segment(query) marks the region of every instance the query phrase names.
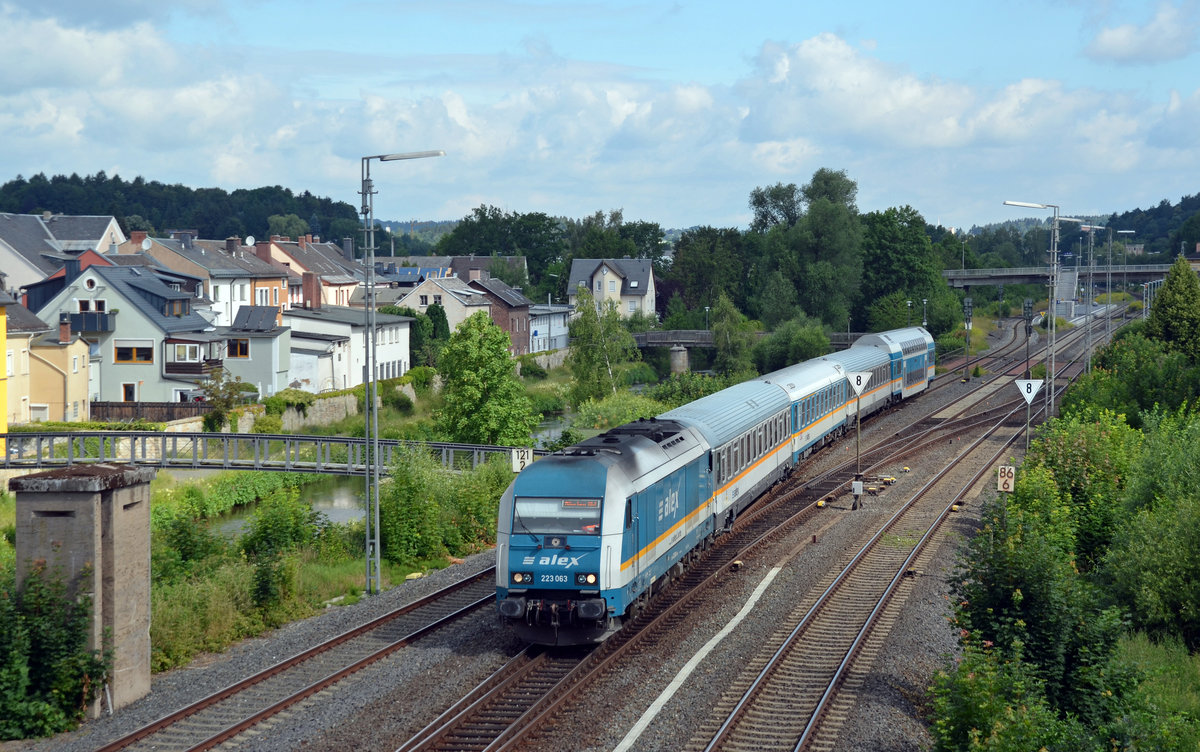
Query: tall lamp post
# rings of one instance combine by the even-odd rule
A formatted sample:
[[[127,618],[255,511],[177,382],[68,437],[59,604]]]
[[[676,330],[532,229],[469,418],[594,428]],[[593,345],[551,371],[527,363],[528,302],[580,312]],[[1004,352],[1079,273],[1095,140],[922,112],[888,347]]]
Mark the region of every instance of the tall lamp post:
[[[1123,247],[1122,259],[1123,257],[1123,291],[1128,288],[1127,268],[1128,246],[1126,243]],[[1133,235],[1136,232],[1133,230],[1116,230],[1117,234]],[[1124,320],[1128,307],[1127,305],[1123,313],[1123,320]]]
[[[907,317],[906,326],[911,326],[911,321],[912,307],[913,301],[910,299],[906,300],[907,310]]]
[[[1047,386],[1045,407],[1047,420],[1051,417],[1054,403],[1055,342],[1056,326],[1056,296],[1058,260],[1059,221],[1079,222],[1079,219],[1060,217],[1060,205],[1005,200],[1005,205],[1039,209],[1053,209],[1053,220],[1050,252],[1051,256],[1050,274],[1049,316],[1049,337],[1047,351]]]
[[[371,595],[381,591],[379,515],[379,487],[380,475],[377,397],[377,354],[375,336],[376,314],[375,267],[375,224],[373,212],[373,196],[375,192],[370,176],[370,160],[377,160],[382,162],[444,156],[444,150],[375,155],[362,157],[362,210],[365,226],[366,297],[364,343],[365,347],[364,382],[366,388],[365,425],[366,443],[364,461],[365,497],[367,505],[365,519],[366,569],[366,593]]]
[[[922,301],[923,312],[922,319],[922,327],[927,327],[927,298],[923,298]]]

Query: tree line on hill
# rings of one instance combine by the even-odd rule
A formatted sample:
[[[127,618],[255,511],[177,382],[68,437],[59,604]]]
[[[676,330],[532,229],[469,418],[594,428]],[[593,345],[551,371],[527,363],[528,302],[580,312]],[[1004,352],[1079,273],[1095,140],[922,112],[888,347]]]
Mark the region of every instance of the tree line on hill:
[[[1042,265],[1051,240],[1049,219],[1015,221],[959,233],[929,223],[909,205],[862,213],[856,204],[858,186],[845,172],[821,167],[806,184],[782,183],[753,189],[748,199],[753,218],[749,229],[703,225],[676,232],[645,220],[627,221],[619,209],[574,219],[533,212],[512,212],[483,204],[455,223],[441,223],[412,236],[406,223],[394,228],[378,222],[377,254],[525,256],[528,275],[497,262],[491,273],[522,291],[532,300],[566,300],[572,280],[568,279],[573,259],[630,258],[650,260],[657,280],[657,317],[678,328],[703,328],[722,295],[758,326],[771,331],[790,321],[835,331],[881,329],[925,321],[935,336],[951,335],[962,323],[962,294],[949,288],[940,274],[944,269]],[[101,172],[93,176],[18,177],[0,186],[0,211],[24,213],[112,214],[126,230],[194,229],[206,238],[314,234],[330,240],[350,237],[362,247],[361,221],[351,205],[275,186],[245,190],[195,189],[136,178],[130,182]],[[1142,245],[1146,251],[1136,262],[1163,262],[1200,241],[1200,195],[1089,221],[1136,233],[1114,237],[1114,263],[1126,259],[1126,242]],[[1041,286],[981,286],[971,290],[977,301],[998,301],[1000,313],[1045,295]],[[1075,223],[1062,223],[1060,249],[1086,248],[1087,238]],[[1105,234],[1094,239],[1101,247],[1109,240]],[[1098,260],[1110,251],[1106,247],[1096,250]]]

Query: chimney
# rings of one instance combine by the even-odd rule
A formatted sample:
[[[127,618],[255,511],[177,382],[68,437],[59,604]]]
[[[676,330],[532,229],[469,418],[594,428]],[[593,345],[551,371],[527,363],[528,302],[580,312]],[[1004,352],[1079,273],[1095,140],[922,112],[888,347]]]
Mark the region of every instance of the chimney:
[[[272,260],[271,251],[271,243],[267,241],[260,241],[255,244],[255,252],[258,257],[263,260],[269,262]]]
[[[192,236],[190,232],[179,232],[176,238],[184,249],[192,249]]]
[[[241,239],[235,236],[225,238],[225,251],[231,255],[234,255],[237,250]]]
[[[140,248],[141,243],[148,237],[148,233],[146,231],[137,230],[131,231],[129,240],[131,244],[137,245]]]
[[[344,237],[342,241],[342,248],[344,257],[349,263],[353,263],[355,260],[354,247],[352,238]]]
[[[68,285],[81,275],[81,260],[77,257],[72,257],[64,260],[64,279]]]
[[[482,279],[482,269],[468,269],[468,282],[472,281],[476,281]]]
[[[59,329],[59,342],[63,344],[69,343],[71,340],[71,331],[70,314],[65,312],[60,314]]]
[[[311,236],[299,235],[297,237],[297,242],[301,250],[306,249],[307,243],[311,241]]]
[[[302,294],[303,306],[314,310],[319,309],[321,305],[321,282],[315,273],[311,272],[304,272],[302,276]]]

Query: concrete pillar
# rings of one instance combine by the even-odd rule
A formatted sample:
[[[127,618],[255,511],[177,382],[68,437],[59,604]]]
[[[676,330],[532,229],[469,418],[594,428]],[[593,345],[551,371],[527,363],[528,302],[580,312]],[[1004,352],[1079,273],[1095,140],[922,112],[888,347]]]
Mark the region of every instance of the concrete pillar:
[[[16,494],[16,536],[17,582],[22,583],[34,561],[45,560],[49,572],[61,572],[73,594],[85,588],[91,590],[94,609],[89,644],[92,649],[102,649],[104,633],[110,634],[114,664],[109,686],[113,711],[146,695],[150,689],[150,481],[155,477],[156,469],[126,465],[84,464],[10,479],[8,488]],[[92,718],[100,714],[102,698],[90,709]]]
[[[678,374],[687,373],[690,368],[688,352],[686,348],[680,345],[675,345],[670,348],[669,354],[670,368],[671,374]]]

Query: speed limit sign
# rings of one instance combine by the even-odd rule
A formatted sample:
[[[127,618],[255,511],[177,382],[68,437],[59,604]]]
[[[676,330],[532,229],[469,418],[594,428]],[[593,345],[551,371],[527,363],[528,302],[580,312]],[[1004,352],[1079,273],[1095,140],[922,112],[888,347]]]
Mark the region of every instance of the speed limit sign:
[[[997,487],[997,491],[1009,493],[1013,492],[1015,485],[1015,466],[999,466],[998,470]]]

